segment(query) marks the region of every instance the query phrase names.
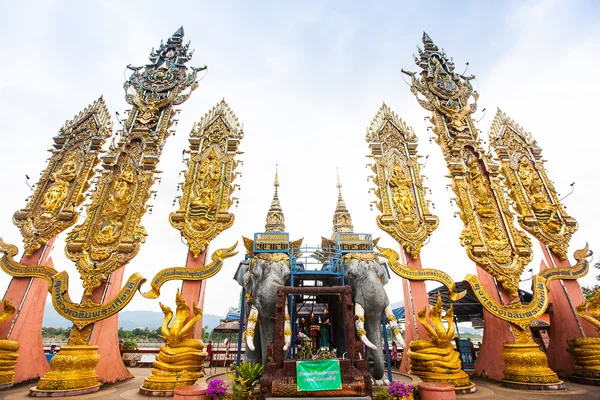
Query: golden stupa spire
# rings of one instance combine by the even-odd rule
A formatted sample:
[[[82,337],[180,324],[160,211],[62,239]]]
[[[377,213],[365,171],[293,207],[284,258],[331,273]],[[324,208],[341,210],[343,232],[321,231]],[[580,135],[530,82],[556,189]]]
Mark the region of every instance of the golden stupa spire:
[[[279,181],[278,176],[278,169],[276,164],[276,172],[274,182],[274,196],[269,209],[266,220],[265,231],[268,232],[285,232],[285,220],[283,212],[279,201],[278,194]]]
[[[338,199],[336,207],[333,218],[333,233],[344,232],[353,232],[354,230],[351,217],[343,199],[341,190],[342,186],[341,181],[339,176],[339,172],[336,167],[337,177]]]

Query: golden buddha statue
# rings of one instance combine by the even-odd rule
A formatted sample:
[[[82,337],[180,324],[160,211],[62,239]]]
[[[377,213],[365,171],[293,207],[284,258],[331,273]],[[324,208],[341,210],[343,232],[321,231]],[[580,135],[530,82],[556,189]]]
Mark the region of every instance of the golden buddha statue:
[[[68,159],[59,167],[57,171],[52,174],[51,179],[53,182],[44,195],[44,199],[40,207],[45,211],[41,216],[47,218],[52,217],[53,213],[61,207],[68,194],[68,191],[70,184],[75,178],[77,174],[77,155],[72,152]]]

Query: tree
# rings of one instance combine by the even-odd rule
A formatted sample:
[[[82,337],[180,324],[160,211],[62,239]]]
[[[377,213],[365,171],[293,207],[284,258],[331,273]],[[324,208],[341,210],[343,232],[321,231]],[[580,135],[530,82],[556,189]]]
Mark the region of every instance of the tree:
[[[582,286],[581,288],[586,300],[589,300],[596,290],[600,289],[600,285],[598,284],[597,284],[593,286]],[[600,262],[594,264],[594,268],[599,269],[600,269]],[[597,275],[596,278],[597,281],[600,281],[600,275]]]

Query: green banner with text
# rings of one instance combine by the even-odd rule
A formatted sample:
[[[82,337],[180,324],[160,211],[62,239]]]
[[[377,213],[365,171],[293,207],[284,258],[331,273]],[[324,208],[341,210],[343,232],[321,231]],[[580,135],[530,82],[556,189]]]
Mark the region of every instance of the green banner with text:
[[[321,361],[297,361],[296,365],[297,383],[298,391],[313,391],[334,390],[338,390],[342,388],[340,365],[338,360],[323,360]]]

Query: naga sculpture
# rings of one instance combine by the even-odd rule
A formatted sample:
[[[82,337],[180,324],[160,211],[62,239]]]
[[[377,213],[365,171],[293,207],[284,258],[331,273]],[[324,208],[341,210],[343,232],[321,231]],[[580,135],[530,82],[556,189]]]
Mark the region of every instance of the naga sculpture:
[[[10,388],[14,384],[15,376],[15,368],[17,360],[19,356],[17,352],[20,346],[18,342],[13,340],[0,340],[0,389]],[[3,300],[3,311],[0,315],[0,324],[9,318],[15,313],[16,309],[12,303],[8,300]]]
[[[177,289],[176,300],[176,311],[174,319],[172,309],[160,303],[160,307],[165,316],[161,329],[162,336],[166,343],[162,345],[153,365],[152,373],[145,379],[142,389],[148,392],[172,392],[177,387],[194,384],[198,378],[204,376],[204,361],[208,354],[205,350],[202,340],[190,338],[194,326],[202,317],[202,310],[193,303],[193,317],[188,320],[190,313],[190,307]],[[172,325],[168,326],[172,319]]]
[[[577,380],[593,381],[596,385],[600,383],[600,338],[596,337],[583,337],[581,338],[574,338],[566,340],[569,346],[567,350],[573,357],[575,361],[574,372],[571,378]],[[597,288],[589,299],[576,307],[576,311],[579,317],[591,323],[600,333],[600,290]]]
[[[460,355],[454,348],[452,341],[455,337],[453,306],[449,307],[444,317],[448,325],[447,329],[442,322],[442,298],[438,291],[437,303],[429,310],[429,318],[433,324],[428,324],[425,307],[418,313],[417,318],[426,330],[430,338],[412,341],[409,346],[409,356],[411,364],[411,372],[425,381],[449,383],[455,386],[456,390],[467,390],[475,386],[470,382],[469,377],[462,369]]]

